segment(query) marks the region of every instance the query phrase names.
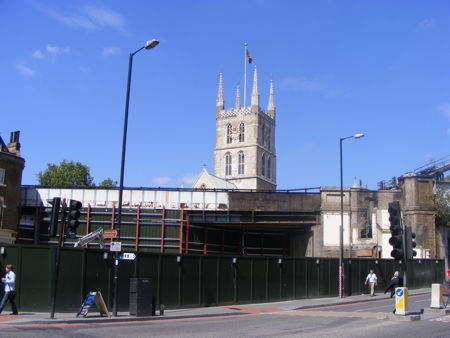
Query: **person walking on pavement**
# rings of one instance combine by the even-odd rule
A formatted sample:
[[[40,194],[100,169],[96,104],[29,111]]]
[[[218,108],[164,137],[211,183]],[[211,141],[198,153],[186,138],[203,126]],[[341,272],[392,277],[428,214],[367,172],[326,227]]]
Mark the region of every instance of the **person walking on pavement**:
[[[372,268],[366,278],[365,283],[366,286],[368,282],[369,283],[370,289],[370,295],[372,298],[375,294],[375,286],[377,286],[377,277]]]
[[[5,268],[6,272],[5,277],[1,279],[4,284],[4,294],[2,299],[0,303],[0,313],[2,312],[8,300],[9,300],[10,303],[12,308],[12,315],[17,315],[18,313],[17,307],[15,301],[16,294],[15,287],[15,281],[16,277],[14,272],[12,270],[12,265],[8,264]]]
[[[388,286],[384,292],[385,295],[390,289],[390,298],[392,298],[394,296],[395,292],[395,288],[404,286],[403,285],[403,279],[404,278],[400,277],[398,270],[397,272],[396,270]]]

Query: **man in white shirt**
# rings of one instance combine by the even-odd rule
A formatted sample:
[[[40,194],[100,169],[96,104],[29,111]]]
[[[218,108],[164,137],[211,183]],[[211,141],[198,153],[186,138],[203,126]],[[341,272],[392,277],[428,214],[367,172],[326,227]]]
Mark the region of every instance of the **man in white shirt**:
[[[370,295],[372,298],[375,294],[374,291],[377,284],[377,277],[372,268],[366,278],[365,283],[366,286],[368,282],[370,286]]]
[[[12,315],[17,315],[18,313],[17,307],[15,301],[16,294],[15,287],[15,274],[12,270],[12,265],[8,264],[5,268],[6,272],[5,277],[1,279],[4,284],[4,294],[2,299],[0,303],[0,313],[2,312],[8,300],[10,301],[12,309]]]

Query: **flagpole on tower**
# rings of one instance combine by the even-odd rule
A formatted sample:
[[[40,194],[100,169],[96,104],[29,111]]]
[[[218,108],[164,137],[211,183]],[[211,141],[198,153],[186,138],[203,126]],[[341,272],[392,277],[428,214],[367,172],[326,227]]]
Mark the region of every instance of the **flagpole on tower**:
[[[244,42],[244,79],[244,108],[246,108],[246,99],[247,81],[247,53],[248,53],[247,49],[248,43],[246,42]]]

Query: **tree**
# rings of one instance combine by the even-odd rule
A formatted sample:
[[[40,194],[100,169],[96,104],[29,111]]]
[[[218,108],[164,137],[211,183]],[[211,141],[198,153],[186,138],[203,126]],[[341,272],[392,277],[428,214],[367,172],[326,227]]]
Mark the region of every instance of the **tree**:
[[[437,225],[442,226],[450,227],[450,190],[447,190],[441,187],[436,188],[435,201],[435,205],[436,215],[435,217]]]
[[[59,165],[51,164],[47,164],[48,166],[46,170],[37,174],[39,185],[49,186],[74,187],[83,187],[94,186],[93,178],[90,174],[90,168],[87,166],[79,162],[69,161],[63,160]]]
[[[117,187],[117,181],[114,181],[110,178],[108,178],[100,182],[98,186],[102,188],[110,188]]]

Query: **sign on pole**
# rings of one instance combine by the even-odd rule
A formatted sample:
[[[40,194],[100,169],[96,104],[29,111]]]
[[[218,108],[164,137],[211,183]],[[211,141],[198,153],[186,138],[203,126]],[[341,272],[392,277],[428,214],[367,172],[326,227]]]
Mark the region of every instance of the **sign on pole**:
[[[117,230],[115,229],[107,229],[103,231],[103,237],[106,238],[116,238],[117,236]]]
[[[121,250],[121,242],[111,242],[110,249],[111,252],[120,252]]]
[[[119,259],[124,260],[135,260],[136,256],[134,253],[122,253],[119,255]]]

